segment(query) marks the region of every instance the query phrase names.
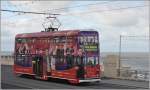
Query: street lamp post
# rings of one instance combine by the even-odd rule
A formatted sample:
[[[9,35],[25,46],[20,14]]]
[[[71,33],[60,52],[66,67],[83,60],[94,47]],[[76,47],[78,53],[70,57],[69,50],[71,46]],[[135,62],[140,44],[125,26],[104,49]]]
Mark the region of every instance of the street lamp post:
[[[120,78],[120,71],[121,67],[120,69],[121,65],[120,66],[121,62],[121,43],[122,35],[120,35],[119,46],[119,54],[118,67],[118,75]]]

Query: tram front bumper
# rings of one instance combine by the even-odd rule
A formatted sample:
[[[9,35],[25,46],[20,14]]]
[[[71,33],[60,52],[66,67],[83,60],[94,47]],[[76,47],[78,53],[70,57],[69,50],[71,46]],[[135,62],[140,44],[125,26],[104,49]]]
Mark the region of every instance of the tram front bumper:
[[[79,83],[86,82],[100,82],[102,80],[99,78],[95,79],[83,79],[81,80],[80,78]]]

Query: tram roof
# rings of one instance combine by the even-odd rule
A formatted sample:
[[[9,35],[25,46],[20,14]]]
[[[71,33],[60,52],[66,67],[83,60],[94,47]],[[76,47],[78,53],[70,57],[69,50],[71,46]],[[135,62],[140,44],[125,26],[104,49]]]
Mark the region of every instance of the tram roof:
[[[41,32],[27,33],[18,34],[17,33],[16,38],[25,38],[38,37],[49,37],[62,36],[72,36],[76,35],[80,32],[98,32],[93,29],[82,29],[80,30],[64,30],[60,31],[46,32]]]
[[[30,33],[26,33],[18,34],[17,33],[16,38],[24,38],[37,37],[48,37],[61,36],[71,36],[79,34],[77,33],[81,31],[79,30],[63,30],[65,31],[60,31],[46,32],[40,32]]]

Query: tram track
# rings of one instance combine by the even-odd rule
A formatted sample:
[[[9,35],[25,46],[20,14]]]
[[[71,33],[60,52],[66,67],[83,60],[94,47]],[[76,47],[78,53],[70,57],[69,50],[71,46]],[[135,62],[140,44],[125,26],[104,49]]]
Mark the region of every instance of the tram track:
[[[101,82],[99,83],[85,83],[78,85],[72,85],[68,83],[68,82],[64,80],[54,79],[50,79],[46,81],[35,79],[34,79],[30,77],[25,76],[17,77],[13,75],[12,70],[12,66],[2,65],[1,68],[1,77],[2,81],[1,81],[2,83],[1,84],[2,88],[8,89],[9,88],[15,89],[19,88],[20,90],[20,88],[24,89],[28,88],[37,89],[128,89],[126,88],[131,89],[141,88],[139,87],[125,85],[121,85],[106,83]]]

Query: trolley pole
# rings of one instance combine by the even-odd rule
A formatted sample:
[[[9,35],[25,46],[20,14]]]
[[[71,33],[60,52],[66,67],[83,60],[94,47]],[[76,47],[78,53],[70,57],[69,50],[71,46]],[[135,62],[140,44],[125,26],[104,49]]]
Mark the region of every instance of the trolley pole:
[[[120,69],[121,65],[120,66],[121,62],[121,43],[122,35],[120,35],[119,46],[119,54],[118,67],[118,75],[120,78],[120,71],[121,67]]]

